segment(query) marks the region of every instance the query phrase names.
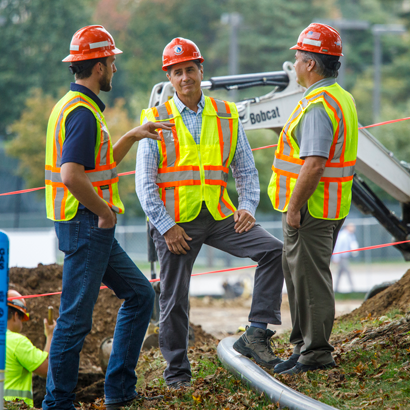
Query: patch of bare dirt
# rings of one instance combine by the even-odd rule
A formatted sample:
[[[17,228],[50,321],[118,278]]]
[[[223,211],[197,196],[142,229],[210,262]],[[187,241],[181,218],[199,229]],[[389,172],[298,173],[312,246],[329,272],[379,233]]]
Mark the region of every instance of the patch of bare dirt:
[[[364,302],[361,306],[350,313],[339,318],[342,320],[367,317],[369,314],[376,317],[383,315],[390,310],[395,309],[405,312],[409,310],[410,306],[410,270],[408,270],[402,278],[397,282],[370,299]]]

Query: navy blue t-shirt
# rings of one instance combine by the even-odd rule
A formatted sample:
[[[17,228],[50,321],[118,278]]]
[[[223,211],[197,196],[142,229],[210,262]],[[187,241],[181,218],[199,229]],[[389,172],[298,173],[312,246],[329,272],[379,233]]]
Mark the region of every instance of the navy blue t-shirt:
[[[61,165],[68,162],[71,162],[83,165],[87,171],[95,168],[95,149],[97,133],[97,129],[96,118],[89,108],[81,107],[77,107],[67,116],[65,124],[65,140],[63,146]],[[96,94],[86,87],[75,83],[71,83],[70,90],[76,92],[80,92],[84,94],[95,102],[103,113],[105,107],[104,103],[100,100]],[[84,209],[84,206],[80,204],[78,209]]]

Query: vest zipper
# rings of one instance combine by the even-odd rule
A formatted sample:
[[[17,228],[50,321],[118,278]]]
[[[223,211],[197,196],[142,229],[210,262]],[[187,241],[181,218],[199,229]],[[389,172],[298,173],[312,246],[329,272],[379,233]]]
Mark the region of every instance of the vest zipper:
[[[200,171],[201,185],[201,202],[205,200],[205,191],[204,193],[205,185],[205,180],[204,169],[202,163],[200,149],[200,144],[197,144],[197,150],[198,154]]]

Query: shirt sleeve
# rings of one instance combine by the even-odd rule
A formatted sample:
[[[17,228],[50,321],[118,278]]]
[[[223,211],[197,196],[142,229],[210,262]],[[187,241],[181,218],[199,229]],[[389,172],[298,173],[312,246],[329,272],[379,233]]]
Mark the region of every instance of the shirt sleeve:
[[[162,235],[175,225],[174,221],[168,213],[159,195],[159,189],[156,183],[156,179],[158,171],[159,159],[159,154],[157,142],[149,138],[145,138],[140,141],[138,145],[135,176],[136,192],[142,207],[145,213],[151,222],[159,232]],[[145,119],[143,123],[147,121]]]
[[[235,180],[236,188],[238,193],[239,199],[238,209],[245,209],[255,216],[256,209],[259,203],[260,195],[260,189],[259,185],[258,172],[255,166],[254,158],[247,138],[241,122],[238,120],[238,140],[236,150],[231,165],[232,174]]]
[[[84,166],[86,170],[95,169],[95,149],[97,129],[96,119],[90,110],[84,107],[78,107],[69,114],[66,120],[65,126],[66,130],[65,140],[63,145],[63,149],[61,165],[67,162],[73,162]]]
[[[28,338],[22,337],[20,341],[17,345],[15,349],[15,355],[20,365],[30,372],[32,372],[36,369],[45,361],[49,354],[35,347]]]
[[[320,156],[326,158],[328,158],[333,139],[333,126],[331,120],[324,107],[320,104],[314,104],[305,114],[302,119],[301,127],[299,133],[302,141],[299,141],[300,147],[300,158],[303,159],[309,156]]]

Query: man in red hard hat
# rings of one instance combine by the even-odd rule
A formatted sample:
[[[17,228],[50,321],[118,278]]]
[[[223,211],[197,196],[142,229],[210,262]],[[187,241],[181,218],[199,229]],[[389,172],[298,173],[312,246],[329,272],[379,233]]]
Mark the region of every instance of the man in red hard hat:
[[[256,271],[252,305],[249,317],[250,326],[234,347],[239,352],[255,359],[261,365],[270,368],[281,361],[272,351],[269,341],[274,332],[266,327],[268,323],[277,325],[281,323],[280,309],[283,278],[281,263],[282,243],[256,224],[254,214],[259,201],[259,181],[251,150],[241,123],[235,103],[213,99],[203,95],[201,88],[204,59],[195,43],[185,38],[175,38],[164,48],[162,68],[175,89],[174,97],[162,105],[146,110],[141,117],[143,121],[154,121],[159,125],[163,120],[175,123],[175,129],[160,131],[161,141],[142,141],[138,147],[136,189],[142,206],[150,221],[150,232],[158,252],[161,268],[160,318],[159,337],[161,351],[168,364],[164,374],[167,385],[172,389],[189,386],[191,378],[191,370],[187,354],[189,321],[188,314],[188,293],[193,264],[203,244],[209,245],[238,257],[248,257],[259,263]],[[233,204],[226,190],[229,170],[231,168],[239,196],[238,210]]]
[[[291,375],[312,370],[329,368],[336,365],[332,357],[333,348],[329,343],[335,312],[335,304],[330,267],[330,261],[338,233],[350,209],[354,168],[357,154],[358,134],[357,114],[353,97],[336,83],[342,50],[342,42],[339,33],[328,25],[313,23],[300,34],[297,44],[290,49],[296,50],[294,67],[298,83],[307,89],[284,127],[280,136],[273,166],[273,173],[268,189],[268,193],[275,209],[283,213],[282,219],[284,235],[283,267],[287,288],[293,328],[289,341],[296,346],[289,360],[275,366],[274,372]]]
[[[60,250],[65,252],[60,313],[50,351],[50,363],[43,409],[74,410],[74,389],[77,383],[80,353],[86,336],[91,331],[93,310],[102,282],[115,292],[118,298],[125,299],[118,313],[111,356],[106,374],[105,389],[105,405],[108,410],[118,409],[126,405],[131,406],[134,399],[138,397],[135,388],[137,379],[135,369],[142,343],[153,310],[154,292],[149,282],[120,246],[114,236],[117,216],[125,211],[118,190],[117,166],[135,142],[145,138],[156,140],[160,138],[155,128],[171,130],[172,125],[168,123],[156,124],[148,123],[130,130],[113,145],[103,113],[105,106],[98,96],[101,91],[111,91],[112,79],[117,69],[115,64],[116,56],[123,52],[115,46],[113,37],[101,26],[87,26],[77,31],[71,40],[70,53],[63,61],[71,63],[70,70],[75,76],[75,83],[71,84],[70,90],[55,106],[50,116],[47,133],[45,176],[47,216],[54,221]]]
[[[48,363],[48,355],[55,325],[55,321],[51,324],[44,318],[44,331],[46,338],[46,343],[43,351],[35,347],[28,338],[20,334],[23,328],[23,323],[29,321],[29,314],[27,311],[26,303],[21,294],[14,290],[9,290],[7,303],[8,307],[8,317],[6,339],[6,361],[5,374],[4,397],[5,401],[11,401],[17,399],[22,400],[33,408],[32,375],[33,372],[43,377],[47,377]]]

